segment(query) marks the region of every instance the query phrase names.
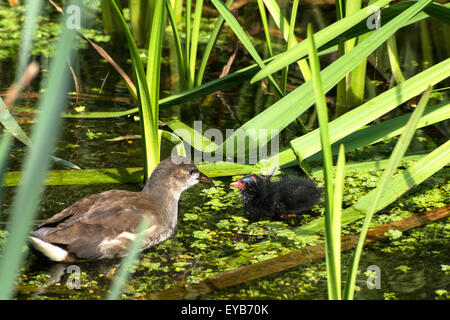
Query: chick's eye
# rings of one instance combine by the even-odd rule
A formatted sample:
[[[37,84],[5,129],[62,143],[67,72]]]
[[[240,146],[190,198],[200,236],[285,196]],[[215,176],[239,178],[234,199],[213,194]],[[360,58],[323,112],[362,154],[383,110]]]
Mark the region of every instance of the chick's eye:
[[[199,171],[195,168],[191,168],[189,171],[189,175],[191,175]]]
[[[245,178],[241,180],[246,184],[244,185],[247,185],[253,181],[252,179],[248,177],[249,178]]]

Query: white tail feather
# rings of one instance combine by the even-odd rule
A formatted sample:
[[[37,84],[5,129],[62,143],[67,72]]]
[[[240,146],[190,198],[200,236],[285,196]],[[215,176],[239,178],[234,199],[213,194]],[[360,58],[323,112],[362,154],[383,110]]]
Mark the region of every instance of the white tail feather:
[[[68,256],[68,252],[65,250],[57,246],[32,236],[29,237],[31,245],[35,248],[35,249],[39,251],[51,260],[53,261],[60,262],[65,260]]]

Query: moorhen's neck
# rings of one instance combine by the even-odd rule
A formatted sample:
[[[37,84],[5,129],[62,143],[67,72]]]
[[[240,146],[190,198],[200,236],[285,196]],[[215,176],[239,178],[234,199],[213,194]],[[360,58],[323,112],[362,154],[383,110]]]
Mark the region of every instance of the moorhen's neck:
[[[160,167],[157,167],[153,172],[147,182],[142,191],[147,194],[156,199],[172,201],[175,199],[177,202],[182,192],[189,187],[186,181],[179,181],[176,176],[171,176],[168,171],[160,170]]]

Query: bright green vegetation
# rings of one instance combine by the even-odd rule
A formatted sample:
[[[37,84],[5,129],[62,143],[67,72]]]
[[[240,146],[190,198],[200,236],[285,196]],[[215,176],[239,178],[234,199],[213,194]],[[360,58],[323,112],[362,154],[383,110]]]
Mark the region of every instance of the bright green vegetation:
[[[20,267],[18,297],[27,297],[49,278],[23,248],[34,221],[69,205],[93,190],[82,192],[68,200],[62,187],[51,187],[63,193],[57,198],[44,196],[42,210],[38,213],[41,190],[45,184],[62,184],[136,182],[149,176],[162,157],[168,156],[175,144],[180,155],[191,147],[206,153],[217,154],[228,152],[233,157],[245,156],[252,146],[262,147],[280,132],[281,152],[268,159],[258,159],[257,165],[225,164],[199,164],[201,170],[214,177],[235,176],[280,166],[287,172],[324,178],[325,202],[312,209],[322,217],[306,216],[301,226],[275,221],[251,221],[241,213],[239,194],[225,186],[229,181],[219,179],[215,188],[200,190],[198,186],[183,195],[177,237],[159,245],[135,262],[129,283],[127,268],[119,269],[120,278],[111,285],[106,271],[98,271],[98,265],[82,264],[82,288],[79,294],[67,290],[63,281],[38,298],[119,298],[134,297],[180,284],[196,282],[214,274],[323,242],[329,248],[325,264],[321,261],[277,275],[211,294],[207,297],[340,298],[399,299],[416,292],[428,299],[447,299],[447,266],[439,261],[448,261],[448,219],[403,234],[392,232],[385,241],[362,248],[364,235],[369,227],[447,205],[449,197],[448,87],[450,46],[439,39],[428,29],[431,21],[442,30],[449,30],[450,7],[427,0],[399,2],[382,10],[382,25],[369,31],[366,23],[376,9],[390,4],[388,0],[370,1],[369,8],[356,1],[336,1],[337,21],[318,18],[319,28],[306,28],[305,15],[296,0],[281,8],[276,1],[264,0],[249,4],[262,23],[261,32],[251,30],[252,20],[228,10],[233,1],[177,1],[157,0],[148,8],[145,1],[133,0],[126,9],[122,1],[91,2],[88,29],[81,29],[80,33],[98,42],[111,40],[114,46],[109,54],[91,42],[102,70],[98,71],[87,59],[71,59],[75,49],[86,46],[53,7],[29,0],[27,10],[0,6],[0,16],[12,22],[2,27],[0,59],[10,59],[19,45],[17,75],[10,71],[1,85],[6,88],[19,80],[31,58],[42,57],[43,79],[37,104],[18,102],[20,109],[0,100],[0,121],[7,132],[28,146],[11,146],[9,134],[3,133],[0,142],[0,178],[7,171],[22,171],[21,175],[6,173],[6,185],[19,187],[5,190],[3,229],[11,231],[0,260],[0,298],[13,298],[15,278]],[[88,100],[66,112],[68,91],[72,90],[68,58],[80,73],[83,92],[95,92],[102,98],[105,82],[110,95],[126,95],[131,102],[124,107],[105,103],[100,107]],[[380,291],[365,292],[359,282],[371,258],[383,269],[383,277],[398,276]],[[340,235],[357,232],[363,235],[353,257],[339,250]],[[85,170],[71,176],[53,170],[46,181],[50,160],[73,168],[81,161],[83,168],[107,168],[103,171]],[[203,135],[207,127],[239,129],[220,143]],[[392,258],[398,253],[414,252],[421,259],[430,251],[426,268],[431,274],[421,272],[416,259],[401,261]],[[234,146],[236,141],[257,129],[269,130],[267,134],[248,136],[243,154]],[[39,116],[32,127],[17,120],[16,110]],[[222,78],[218,76],[236,48],[234,38],[241,43],[236,60]],[[62,132],[60,142],[57,135],[63,118],[72,118]],[[420,27],[420,45],[407,30]],[[204,120],[203,132],[195,131],[193,120]],[[270,25],[276,26],[281,41],[275,41]],[[87,5],[88,1],[74,0],[64,4]],[[403,275],[412,285],[408,288],[400,284]],[[38,34],[28,27],[38,22]],[[198,145],[189,141],[191,137],[200,137]],[[116,47],[127,53],[117,58]],[[176,136],[173,132],[181,127],[185,132]],[[404,164],[405,155],[416,162]],[[138,190],[138,185],[125,185],[129,189]],[[52,158],[55,151],[64,158]],[[343,267],[352,264],[352,273]],[[299,35],[308,39],[298,42]],[[220,89],[220,100],[214,99]]]

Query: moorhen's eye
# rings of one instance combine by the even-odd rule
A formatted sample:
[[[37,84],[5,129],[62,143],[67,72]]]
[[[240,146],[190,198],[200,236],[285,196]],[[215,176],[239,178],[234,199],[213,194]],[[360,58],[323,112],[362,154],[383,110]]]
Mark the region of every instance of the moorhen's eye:
[[[254,181],[249,177],[243,179],[242,180],[246,186],[247,185],[249,184]]]

